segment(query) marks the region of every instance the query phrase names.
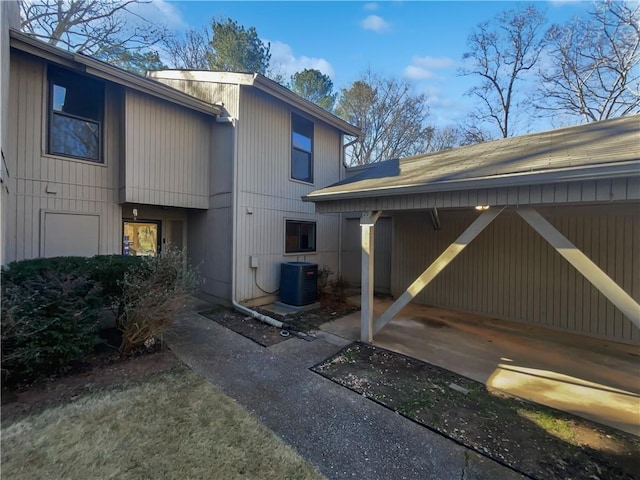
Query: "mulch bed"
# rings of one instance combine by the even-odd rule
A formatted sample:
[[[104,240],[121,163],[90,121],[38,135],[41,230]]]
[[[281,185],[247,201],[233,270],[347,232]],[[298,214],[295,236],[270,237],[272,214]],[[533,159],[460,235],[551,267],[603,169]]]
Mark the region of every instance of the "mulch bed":
[[[375,401],[430,429],[534,479],[629,479],[640,478],[640,438],[575,416],[513,397],[495,390],[489,390],[485,385],[436,366],[380,348],[356,342],[313,369],[317,373]]]
[[[244,336],[265,347],[271,346],[284,341],[292,336],[281,336],[281,330],[265,323],[231,309],[220,306],[198,313],[239,334]],[[317,330],[323,324],[359,310],[359,308],[328,296],[322,298],[320,307],[313,310],[285,316],[257,307],[253,308],[258,312],[290,325],[292,331],[305,333]]]
[[[233,310],[223,307],[216,307],[216,308],[200,312],[198,313],[237,333],[244,336],[265,347],[271,346],[286,340],[289,338],[280,335],[280,330],[272,326]]]

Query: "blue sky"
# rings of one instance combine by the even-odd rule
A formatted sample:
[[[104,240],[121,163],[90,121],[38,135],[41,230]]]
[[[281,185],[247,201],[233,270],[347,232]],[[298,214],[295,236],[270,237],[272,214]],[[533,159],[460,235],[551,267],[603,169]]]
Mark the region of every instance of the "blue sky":
[[[271,44],[272,64],[288,77],[294,72],[307,68],[317,68],[331,77],[336,88],[346,87],[368,68],[380,74],[402,77],[411,82],[417,92],[425,93],[429,99],[432,123],[442,126],[453,124],[462,119],[471,107],[472,99],[464,95],[475,79],[458,75],[469,34],[478,23],[490,19],[501,11],[522,6],[521,2],[457,1],[442,2],[438,1],[324,2],[298,1],[281,2],[217,1],[163,1],[155,3],[162,12],[168,27],[177,31],[192,27],[206,27],[212,17],[230,17],[246,27],[254,26],[261,38]],[[551,1],[533,3],[545,12],[550,23],[563,22],[574,16],[584,16],[592,4],[586,1]],[[537,130],[559,126],[543,122],[528,128]]]

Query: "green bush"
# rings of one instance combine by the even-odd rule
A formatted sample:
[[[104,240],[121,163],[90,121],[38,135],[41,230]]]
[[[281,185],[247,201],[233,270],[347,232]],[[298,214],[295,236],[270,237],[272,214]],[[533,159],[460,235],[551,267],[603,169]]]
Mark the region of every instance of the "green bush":
[[[50,274],[68,274],[83,275],[88,271],[90,259],[85,257],[56,257],[52,258],[40,258],[24,260],[10,263],[2,272],[2,283],[20,284],[35,277]]]
[[[317,284],[318,293],[321,295],[325,294],[329,285],[329,280],[330,276],[335,272],[329,267],[324,265],[318,269]]]
[[[121,283],[126,272],[133,268],[140,267],[144,261],[144,257],[116,255],[97,255],[91,258],[81,257],[59,257],[30,259],[10,263],[2,273],[2,281],[14,284],[19,284],[29,279],[48,274],[58,275],[63,274],[69,274],[86,276],[100,285],[104,298],[104,305],[118,309],[122,295]]]
[[[122,355],[131,354],[134,349],[148,342],[153,342],[172,325],[176,314],[188,304],[198,285],[197,275],[194,271],[186,267],[185,252],[172,248],[167,248],[159,256],[146,258],[141,268],[128,271],[122,283],[124,308],[119,323],[123,332],[123,342],[120,350]]]
[[[47,271],[41,264],[34,262],[26,268],[19,267],[20,274],[12,276],[10,281],[3,277],[2,289],[1,352],[3,372],[14,380],[29,380],[56,372],[88,354],[99,340],[97,333],[97,322],[102,306],[100,288],[84,274]],[[42,273],[35,273],[26,279],[22,274],[30,270],[35,272],[42,268]]]
[[[99,255],[91,258],[79,257],[63,257],[31,259],[10,263],[2,273],[2,368],[4,373],[26,380],[53,373],[90,352],[98,340],[96,329],[100,311],[105,306],[111,307],[119,318],[124,310],[124,298],[122,284],[127,272],[134,269],[144,272],[144,259],[140,257],[115,255]]]
[[[88,260],[87,265],[87,272],[90,278],[99,284],[102,290],[104,305],[109,307],[113,310],[116,317],[121,317],[124,308],[122,283],[126,273],[135,268],[141,268],[144,264],[144,257],[134,256],[112,255],[98,255]]]

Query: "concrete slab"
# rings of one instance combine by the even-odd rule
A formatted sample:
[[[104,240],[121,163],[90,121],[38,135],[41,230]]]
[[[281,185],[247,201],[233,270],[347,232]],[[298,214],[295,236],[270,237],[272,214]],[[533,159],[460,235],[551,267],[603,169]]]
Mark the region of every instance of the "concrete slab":
[[[442,367],[520,397],[566,411],[640,436],[640,347],[584,337],[528,325],[416,304],[410,304],[374,337],[374,344]],[[352,340],[359,339],[360,318],[357,312],[322,326],[321,330]],[[390,305],[391,300],[375,298],[374,311],[377,317]]]
[[[272,304],[265,305],[261,307],[261,308],[270,312],[278,314],[286,317],[287,316],[295,315],[295,314],[312,310],[319,308],[321,306],[320,302],[317,302],[306,305],[301,306],[297,306],[286,304],[279,301]]]
[[[311,342],[306,341],[302,339],[293,337],[286,341],[268,347],[268,351],[281,356],[308,368],[312,367],[340,351],[343,347],[323,341],[318,340]],[[347,341],[347,344],[351,343]]]
[[[327,336],[333,343],[320,338],[313,342],[306,342],[295,338],[282,343],[274,350],[267,349],[195,313],[187,313],[178,318],[173,332],[166,337],[172,351],[195,371],[220,388],[244,407],[330,479],[431,479],[446,480],[471,479],[524,480],[522,476],[503,466],[418,425],[383,407],[310,371],[307,366],[323,349],[334,350],[340,347],[333,336]]]

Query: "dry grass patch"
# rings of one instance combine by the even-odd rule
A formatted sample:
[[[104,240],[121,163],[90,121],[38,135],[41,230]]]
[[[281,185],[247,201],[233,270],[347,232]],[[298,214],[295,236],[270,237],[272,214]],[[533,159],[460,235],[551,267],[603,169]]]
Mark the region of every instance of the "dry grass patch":
[[[2,426],[2,474],[4,478],[19,479],[57,478],[74,479],[99,478],[103,479],[120,478],[135,479],[198,478],[322,479],[321,475],[271,432],[231,399],[186,368],[178,367],[143,382],[85,396],[71,403],[55,407]]]

